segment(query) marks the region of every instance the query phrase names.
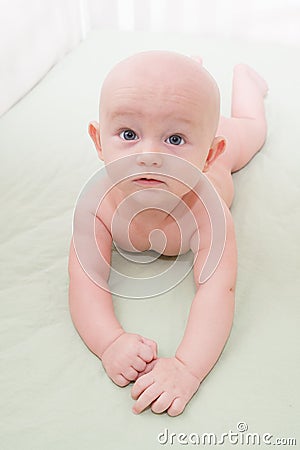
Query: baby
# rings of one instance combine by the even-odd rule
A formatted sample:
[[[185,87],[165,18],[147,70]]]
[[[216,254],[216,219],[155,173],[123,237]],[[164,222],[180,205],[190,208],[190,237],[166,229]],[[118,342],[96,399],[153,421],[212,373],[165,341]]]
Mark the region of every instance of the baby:
[[[86,216],[94,219],[94,235],[101,257],[90,262],[91,269],[87,272],[81,260],[73,237],[70,249],[69,266],[70,281],[69,300],[72,319],[85,344],[100,358],[109,377],[119,386],[125,386],[132,382],[133,412],[137,414],[150,406],[154,413],[168,412],[172,417],[180,414],[218,359],[229,335],[233,319],[237,261],[236,245],[233,221],[229,210],[233,197],[232,173],[243,167],[263,145],[266,135],[266,124],[264,108],[264,97],[267,92],[267,85],[257,73],[246,65],[239,65],[234,68],[231,118],[220,117],[219,90],[214,80],[199,61],[173,52],[154,51],[140,53],[126,59],[115,66],[104,81],[101,92],[99,122],[90,123],[89,132],[99,156],[107,168],[106,178],[101,182],[106,191],[96,210],[86,201]],[[135,252],[142,252],[151,249],[166,255],[174,255],[192,250],[194,254],[194,277],[197,289],[192,303],[184,336],[174,356],[167,358],[158,357],[156,344],[153,340],[125,331],[115,316],[111,294],[108,284],[113,241],[119,248]],[[211,230],[207,210],[199,194],[204,177],[214,187],[225,216],[224,244],[215,268],[204,282],[200,280],[202,271],[211,250]],[[123,171],[122,181],[109,184],[109,167],[119,163]],[[85,221],[81,210],[81,219],[77,221],[78,233],[86,243],[90,238],[81,224]],[[192,213],[194,221],[187,221],[182,231],[178,226],[178,220],[184,218],[186,209]],[[190,186],[188,180],[190,167],[202,176]],[[125,215],[131,209],[139,213]],[[166,242],[160,242],[162,233]],[[126,208],[121,207],[126,200]]]

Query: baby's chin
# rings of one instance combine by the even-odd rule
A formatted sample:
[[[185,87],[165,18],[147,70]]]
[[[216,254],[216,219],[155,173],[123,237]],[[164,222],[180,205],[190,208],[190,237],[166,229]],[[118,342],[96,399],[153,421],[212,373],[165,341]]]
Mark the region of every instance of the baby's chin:
[[[124,201],[127,203],[128,207],[134,205],[138,206],[138,213],[145,209],[159,209],[167,213],[169,213],[182,201],[181,197],[165,189],[157,187],[150,187],[148,188],[143,188],[137,189],[133,192],[129,193],[123,191],[123,194],[126,194],[126,198]]]

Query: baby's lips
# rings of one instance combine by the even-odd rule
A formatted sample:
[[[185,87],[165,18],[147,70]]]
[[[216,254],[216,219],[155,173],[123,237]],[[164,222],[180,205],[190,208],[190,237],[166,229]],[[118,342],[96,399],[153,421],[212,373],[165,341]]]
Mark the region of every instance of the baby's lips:
[[[128,155],[113,161],[105,166],[106,170],[113,185],[117,184],[127,179],[132,178],[134,179],[149,178],[151,173],[151,178],[156,179],[159,181],[165,182],[165,177],[174,179],[183,183],[192,188],[200,181],[200,171],[192,164],[180,157],[162,153],[163,163],[161,167],[147,166],[139,166],[136,162],[136,155]]]
[[[157,177],[153,176],[149,176],[148,174],[145,174],[145,176],[137,177],[139,178],[134,178],[133,181],[139,184],[145,185],[149,185],[166,184],[165,181],[162,180]]]

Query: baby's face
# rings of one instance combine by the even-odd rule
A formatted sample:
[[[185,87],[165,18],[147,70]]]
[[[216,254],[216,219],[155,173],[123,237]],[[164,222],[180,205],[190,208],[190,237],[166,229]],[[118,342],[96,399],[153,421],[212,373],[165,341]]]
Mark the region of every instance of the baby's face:
[[[164,155],[176,156],[192,164],[201,170],[205,168],[206,160],[214,138],[219,116],[219,99],[217,87],[205,70],[201,68],[200,64],[187,57],[166,52],[152,52],[137,55],[122,62],[111,72],[103,86],[100,103],[99,154],[106,164],[130,155],[136,166],[144,171],[158,169],[164,174]],[[187,191],[181,183],[167,177],[167,173],[157,179],[143,177],[135,181],[133,188],[145,189],[151,187],[164,187],[181,196]]]

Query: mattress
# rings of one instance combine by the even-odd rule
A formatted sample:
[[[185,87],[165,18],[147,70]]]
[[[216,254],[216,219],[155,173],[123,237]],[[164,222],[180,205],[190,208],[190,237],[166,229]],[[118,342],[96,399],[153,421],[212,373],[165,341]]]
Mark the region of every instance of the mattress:
[[[298,147],[300,81],[299,48],[210,38],[184,34],[93,32],[60,62],[20,101],[0,119],[1,189],[1,282],[0,286],[1,304],[0,356],[1,450],[159,449],[165,446],[175,448],[200,445],[241,446],[241,442],[260,440],[261,448],[277,443],[277,439],[299,439],[299,325],[300,259],[299,255],[300,189],[300,155]],[[222,97],[222,114],[229,115],[233,64],[244,62],[254,67],[269,83],[269,92],[266,102],[268,137],[263,148],[244,169],[234,174],[235,196],[231,210],[235,221],[239,259],[235,317],[231,335],[217,364],[204,381],[182,415],[172,418],[165,414],[157,415],[148,410],[137,416],[132,414],[131,386],[119,388],[108,379],[99,360],[84,345],[73,326],[68,309],[68,252],[72,229],[72,216],[77,197],[84,184],[101,165],[87,132],[88,121],[97,120],[100,85],[109,69],[119,60],[139,50],[165,49],[202,57],[205,65],[218,82]],[[182,337],[194,292],[191,272],[176,287],[156,297],[141,299],[114,297],[115,312],[127,331],[141,334],[157,341],[160,357],[173,355]],[[164,260],[156,260],[156,270],[165,264]],[[116,264],[123,265],[116,255]]]

